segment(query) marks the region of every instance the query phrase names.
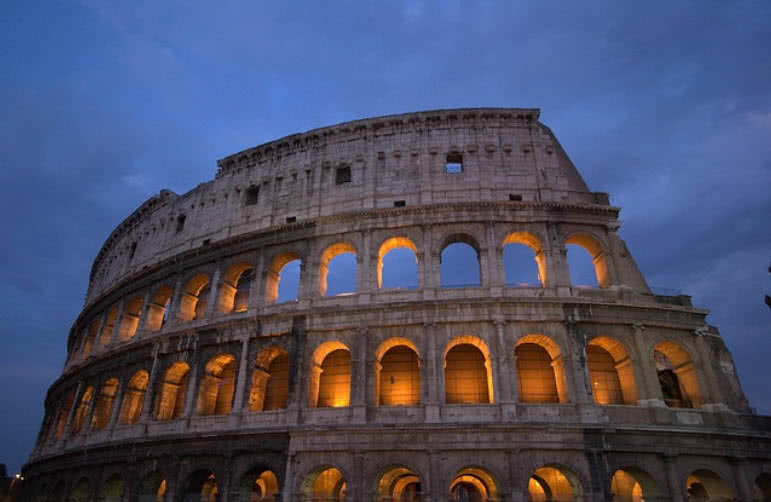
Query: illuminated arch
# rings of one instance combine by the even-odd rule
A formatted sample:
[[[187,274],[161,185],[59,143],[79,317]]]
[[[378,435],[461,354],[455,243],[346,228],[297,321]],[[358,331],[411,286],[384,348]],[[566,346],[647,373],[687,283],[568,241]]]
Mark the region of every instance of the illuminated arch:
[[[528,491],[531,502],[544,502],[548,501],[571,502],[583,502],[583,489],[580,480],[571,470],[564,467],[552,464],[540,467],[530,476],[528,483]]]
[[[498,492],[497,483],[491,473],[487,470],[481,467],[475,466],[470,466],[459,470],[454,475],[449,487],[449,500],[452,502],[470,500],[482,502],[494,501],[498,501]]]
[[[519,391],[519,401],[525,403],[568,403],[568,395],[563,356],[557,343],[549,337],[541,334],[529,334],[519,339],[515,346],[515,352]]]
[[[125,306],[121,321],[119,333],[119,339],[123,341],[131,339],[135,334],[137,330],[141,316],[141,312],[144,301],[142,297],[135,297],[127,302]]]
[[[219,300],[218,311],[225,314],[235,312],[244,312],[248,310],[249,296],[251,287],[253,280],[254,270],[252,264],[245,262],[239,262],[230,266],[223,275]]]
[[[167,484],[162,474],[158,471],[153,471],[144,477],[139,485],[137,492],[139,496],[140,501],[164,502],[167,488]]]
[[[599,404],[620,404],[635,405],[638,401],[638,393],[635,381],[634,368],[625,345],[617,339],[605,336],[600,336],[592,339],[587,346],[587,364],[595,401]]]
[[[74,435],[80,432],[83,426],[94,395],[94,387],[90,386],[85,389],[82,395],[74,416],[71,428],[71,434]]]
[[[98,337],[98,341],[97,346],[101,349],[105,348],[111,342],[117,321],[118,311],[118,305],[112,306],[104,320],[101,332]]]
[[[145,326],[148,331],[160,331],[167,321],[169,305],[173,294],[173,289],[167,285],[161,285],[156,291],[149,303],[146,313],[146,319]]]
[[[594,236],[587,233],[579,232],[571,235],[565,240],[565,244],[572,244],[580,246],[588,252],[592,259],[597,282],[600,288],[606,288],[610,285],[609,268],[605,250],[599,240]]]
[[[664,497],[666,494],[661,491],[656,482],[647,472],[635,467],[625,467],[615,471],[611,479],[610,488],[612,496],[612,502],[643,502],[646,500],[658,500],[658,497]]]
[[[382,289],[383,279],[382,281],[383,261],[384,257],[392,250],[400,248],[408,248],[414,253],[416,265],[418,262],[418,249],[414,242],[408,238],[403,236],[387,238],[380,246],[378,250],[377,267],[377,287]]]
[[[274,303],[278,300],[279,286],[281,279],[281,273],[285,266],[291,262],[302,259],[297,253],[289,252],[280,254],[273,259],[269,267],[266,271],[265,286],[265,303],[270,304]]]
[[[503,241],[504,250],[506,245],[513,244],[520,244],[526,246],[532,250],[537,267],[538,277],[542,287],[546,287],[548,279],[546,261],[543,245],[541,239],[533,233],[525,231],[516,231],[508,234]]]
[[[348,406],[350,401],[351,366],[350,359],[350,349],[340,341],[329,341],[319,345],[312,355],[309,377],[309,407],[339,407]]]
[[[208,302],[207,293],[209,290],[209,276],[203,273],[196,275],[188,281],[183,290],[179,300],[178,317],[183,321],[190,321],[198,319],[202,317],[206,311]]]
[[[54,433],[56,439],[61,439],[64,435],[66,423],[74,402],[75,394],[75,390],[69,390],[57,415]]]
[[[329,465],[318,467],[309,473],[305,478],[301,486],[302,501],[307,502],[342,502],[346,499],[347,491],[347,484],[344,475],[338,468]]]
[[[95,345],[98,345],[98,335],[100,323],[100,319],[96,319],[92,320],[86,332],[86,336],[81,352],[81,359],[85,360],[91,355],[95,348]]]
[[[156,403],[155,420],[173,420],[183,416],[190,369],[188,364],[181,361],[177,361],[170,366],[166,371],[160,386],[160,391]]]
[[[476,238],[469,234],[463,233],[454,233],[447,236],[443,239],[439,254],[440,270],[440,287],[447,287],[480,286],[482,282],[481,248]],[[443,266],[447,264],[444,263],[445,253],[449,247],[455,245],[459,245],[468,250],[473,250],[476,261],[476,283],[462,284],[451,284],[446,281],[446,271]],[[457,263],[459,269],[473,269],[471,263],[464,259],[462,263]],[[453,267],[449,270],[455,270]]]
[[[463,335],[454,338],[448,343],[444,351],[445,381],[445,402],[451,404],[494,403],[494,394],[490,353],[486,344],[481,338],[471,335]]]
[[[206,363],[204,375],[200,383],[197,409],[199,415],[226,415],[230,413],[232,408],[236,379],[236,360],[232,354],[224,353],[213,357]]]
[[[274,472],[268,469],[259,467],[252,469],[242,476],[238,489],[238,496],[237,500],[247,502],[272,502],[276,500],[275,495],[280,491],[278,478]]]
[[[657,344],[654,348],[653,356],[663,397],[667,405],[671,407],[696,408],[704,403],[696,367],[688,351],[679,343],[672,341],[664,341]]]
[[[320,296],[325,296],[327,293],[327,280],[330,262],[336,257],[345,253],[350,253],[357,257],[358,254],[356,248],[351,244],[347,242],[339,242],[326,247],[321,255],[318,272],[318,292]]]
[[[686,481],[686,489],[689,497],[688,500],[701,501],[724,501],[735,500],[735,497],[729,484],[713,471],[706,469],[698,469],[689,475]]]
[[[101,430],[109,424],[115,399],[119,385],[119,380],[114,377],[105,381],[102,386],[96,400],[94,410],[92,415],[91,428],[95,430]]]
[[[415,501],[422,500],[422,482],[420,477],[414,470],[402,465],[392,465],[383,470],[376,480],[375,485],[376,502],[408,501]]]
[[[415,405],[420,403],[420,366],[419,351],[413,342],[406,338],[400,337],[392,337],[381,343],[376,351],[375,376],[377,405],[397,406],[404,405]]]
[[[219,490],[217,481],[215,475],[212,471],[206,469],[202,469],[194,472],[189,476],[185,485],[184,496],[184,500],[194,500],[197,502],[217,502],[219,499]]]
[[[134,424],[138,422],[141,414],[149,378],[148,372],[144,370],[139,370],[133,374],[127,385],[127,387],[124,393],[119,418],[119,424]]]
[[[265,349],[257,356],[256,366],[252,378],[252,383],[249,400],[249,411],[266,411],[286,408],[288,403],[290,363],[288,352],[282,348],[273,346]]]

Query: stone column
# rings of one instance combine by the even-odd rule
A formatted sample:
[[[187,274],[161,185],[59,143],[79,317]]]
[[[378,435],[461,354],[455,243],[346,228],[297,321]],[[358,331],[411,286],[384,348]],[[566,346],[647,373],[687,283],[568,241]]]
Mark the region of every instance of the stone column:
[[[487,254],[486,258],[487,262],[487,284],[482,284],[490,287],[501,288],[505,286],[505,268],[503,260],[503,249],[497,241],[495,234],[495,228],[493,222],[487,222],[485,226],[487,243],[486,241]],[[496,291],[496,296],[500,294],[500,291]]]
[[[444,394],[443,375],[439,375],[439,368],[436,341],[437,335],[437,327],[435,323],[426,323],[424,326],[424,336],[426,337],[427,345],[426,353],[424,358],[425,363],[421,372],[421,388],[425,390],[425,420],[429,423],[436,423],[441,421],[440,412],[440,406],[444,398]]]
[[[147,424],[151,415],[155,398],[156,381],[159,373],[159,360],[158,355],[160,348],[160,344],[154,344],[152,352],[152,364],[148,379],[148,383],[142,405],[142,410],[140,414],[139,423],[143,424]]]
[[[107,316],[107,312],[104,312],[100,317],[99,325],[96,334],[92,349],[92,353],[97,349],[102,349],[109,345],[109,341],[102,340],[103,332],[106,321]]]
[[[62,436],[62,439],[68,438],[70,434],[72,423],[79,404],[80,398],[82,398],[81,393],[83,389],[83,381],[79,381],[74,394],[71,408],[68,414],[67,421],[66,421]]]
[[[543,287],[554,287],[565,289],[560,294],[567,294],[570,286],[570,273],[567,258],[567,252],[562,238],[554,224],[547,223],[544,234],[548,238],[544,244],[544,250],[547,268],[547,284]]]
[[[261,251],[257,258],[254,270],[253,280],[250,286],[248,305],[248,311],[253,312],[264,304],[265,289],[264,278],[265,277],[264,272],[265,262],[263,253]]]
[[[376,288],[373,280],[375,272],[376,261],[373,262],[370,249],[371,241],[371,231],[364,231],[362,234],[361,247],[358,251],[356,257],[357,268],[356,285],[356,292],[358,293],[360,303],[368,303],[369,299],[369,294]]]
[[[737,500],[744,501],[754,501],[753,497],[752,488],[750,483],[746,476],[746,460],[739,458],[731,458],[729,461],[731,465],[734,482],[737,498]]]
[[[142,307],[140,313],[140,318],[137,327],[136,334],[141,333],[145,331],[148,318],[148,312],[151,306],[151,299],[150,292],[148,289],[143,296],[143,302]]]
[[[244,404],[244,396],[248,385],[247,378],[248,366],[249,340],[248,334],[242,341],[241,351],[239,363],[233,407],[230,415],[234,423],[231,425],[236,426],[240,425]]]
[[[367,370],[368,346],[368,331],[366,327],[363,327],[358,330],[353,352],[352,368],[351,405],[353,408],[353,423],[365,423],[367,406],[366,393],[368,379]]]
[[[181,320],[179,317],[179,308],[181,297],[183,293],[183,285],[181,280],[176,280],[174,286],[172,296],[168,306],[167,322],[167,326],[179,324]]]
[[[107,345],[113,345],[117,342],[121,341],[120,339],[122,330],[123,318],[125,306],[125,300],[121,299],[118,304],[118,309],[114,323],[113,329],[111,335],[111,339]]]
[[[671,455],[664,455],[663,459],[665,465],[668,485],[672,502],[685,502],[684,490],[685,486],[685,479],[681,480],[676,464],[676,457]]]
[[[185,400],[185,405],[183,415],[184,418],[189,419],[194,414],[196,409],[199,380],[200,380],[198,376],[201,363],[199,360],[199,354],[197,348],[193,355],[191,368]]]
[[[220,290],[220,286],[222,273],[220,264],[219,263],[210,279],[209,285],[210,287],[207,302],[206,309],[203,315],[204,318],[211,318],[217,307],[218,294]]]
[[[113,401],[109,423],[107,428],[111,437],[118,422],[122,406],[122,403],[130,377],[127,375],[123,380],[123,382],[119,383],[118,389]]]
[[[665,405],[659,383],[652,352],[648,352],[644,333],[646,329],[644,325],[640,324],[633,324],[634,335],[633,337],[638,357],[639,365],[642,379],[638,383],[639,395],[639,404],[642,406],[655,407],[664,407]]]
[[[704,328],[695,330],[696,338],[695,346],[696,345],[701,365],[704,383],[706,387],[703,392],[703,404],[707,408],[716,411],[728,411],[728,407],[725,403],[714,371],[715,363],[719,364],[719,359],[711,355],[706,337],[709,336],[706,325]],[[698,376],[697,367],[694,370]]]
[[[420,271],[422,275],[422,280],[420,282],[424,300],[434,299],[436,296],[436,290],[439,286],[439,256],[434,249],[432,228],[429,224],[422,227],[423,242],[422,247],[423,253],[420,265]]]

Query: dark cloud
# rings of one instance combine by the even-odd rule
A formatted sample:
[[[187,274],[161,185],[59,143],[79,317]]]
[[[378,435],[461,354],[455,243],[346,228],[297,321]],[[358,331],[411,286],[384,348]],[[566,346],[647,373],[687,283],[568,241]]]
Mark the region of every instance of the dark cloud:
[[[771,414],[771,394],[764,382],[771,311],[762,304],[762,294],[769,293],[771,150],[770,3],[682,3],[660,2],[505,6],[497,2],[413,2],[261,5],[257,3],[117,2],[85,0],[78,4],[52,4],[41,10],[23,3],[5,6],[0,16],[0,62],[5,72],[0,85],[0,172],[3,245],[0,249],[0,291],[5,304],[0,316],[0,394],[15,405],[0,422],[0,442],[10,470],[17,470],[32,446],[41,418],[44,392],[60,372],[69,328],[82,305],[91,261],[114,226],[148,197],[166,187],[181,193],[214,176],[216,158],[288,134],[349,119],[423,109],[468,106],[537,106],[593,189],[610,192],[614,203],[624,207],[622,233],[651,284],[682,289],[700,306],[712,309],[709,320],[720,327],[733,354],[752,405]]]

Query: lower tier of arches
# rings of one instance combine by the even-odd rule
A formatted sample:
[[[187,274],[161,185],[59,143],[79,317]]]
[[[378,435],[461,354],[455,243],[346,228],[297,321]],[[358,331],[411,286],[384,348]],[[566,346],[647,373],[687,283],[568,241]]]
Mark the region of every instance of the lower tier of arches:
[[[298,429],[288,433],[177,437],[117,447],[95,448],[43,459],[24,467],[24,500],[47,502],[223,502],[297,501],[312,502],[372,501],[377,502],[559,502],[744,501],[771,501],[771,440],[762,434],[731,437],[722,434],[669,431],[600,430],[565,427],[531,428],[462,426],[448,427],[421,427],[386,430],[367,427],[345,430]]]

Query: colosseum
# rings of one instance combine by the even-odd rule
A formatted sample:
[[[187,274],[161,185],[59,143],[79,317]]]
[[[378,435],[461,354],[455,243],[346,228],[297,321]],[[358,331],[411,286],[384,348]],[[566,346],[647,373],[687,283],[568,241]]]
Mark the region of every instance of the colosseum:
[[[652,292],[619,234],[619,208],[610,205],[607,193],[591,192],[550,129],[539,121],[539,109],[438,110],[359,120],[296,134],[220,159],[215,178],[180,196],[166,189],[149,199],[113,230],[93,262],[85,306],[69,332],[65,369],[48,391],[38,441],[24,470],[28,501],[197,501],[500,501],[771,501],[771,418],[753,414],[743,393],[730,355],[716,328],[705,323],[708,311],[692,306],[687,295]],[[442,276],[444,252],[451,246],[470,251],[477,283],[451,286]],[[593,288],[572,284],[566,249],[573,245],[587,252],[597,282]],[[356,266],[350,292],[328,290],[328,279],[345,256]],[[507,276],[511,248],[536,279],[530,282]],[[299,280],[291,284],[287,267],[297,267]]]

